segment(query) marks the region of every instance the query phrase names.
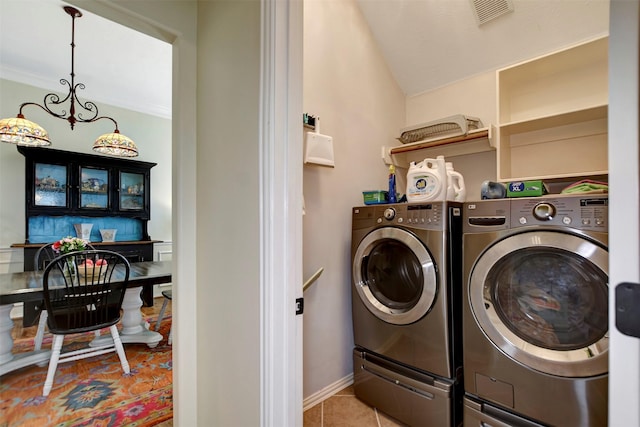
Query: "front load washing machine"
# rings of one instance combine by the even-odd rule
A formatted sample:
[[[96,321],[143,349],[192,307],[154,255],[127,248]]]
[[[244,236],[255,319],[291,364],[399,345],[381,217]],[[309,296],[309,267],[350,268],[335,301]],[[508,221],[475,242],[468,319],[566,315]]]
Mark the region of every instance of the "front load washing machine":
[[[465,399],[465,414],[477,414],[480,407],[489,411],[482,416],[490,416],[507,425],[542,425],[569,427],[607,426],[608,350],[608,198],[602,195],[564,196],[556,195],[539,198],[492,200],[465,203],[463,216],[464,288],[463,334],[465,391],[470,399]],[[479,417],[467,416],[465,426],[484,426]]]
[[[461,204],[449,202],[434,202],[367,206],[352,208],[352,308],[355,349],[354,354],[354,385],[356,397],[409,425],[460,426],[462,400],[461,367],[462,363],[461,342]]]

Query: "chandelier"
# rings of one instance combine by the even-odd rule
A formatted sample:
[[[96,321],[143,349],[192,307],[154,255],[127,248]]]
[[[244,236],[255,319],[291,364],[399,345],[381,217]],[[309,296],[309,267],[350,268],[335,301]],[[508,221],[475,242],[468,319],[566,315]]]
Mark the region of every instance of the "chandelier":
[[[86,88],[83,83],[75,83],[74,63],[75,33],[75,19],[81,17],[82,13],[75,8],[68,6],[63,6],[64,11],[71,16],[72,23],[71,40],[71,66],[70,81],[61,78],[60,83],[69,87],[69,93],[63,98],[54,93],[50,93],[45,96],[42,104],[31,102],[26,102],[20,105],[17,117],[0,120],[0,141],[25,146],[46,146],[51,145],[48,132],[38,124],[26,119],[23,113],[23,108],[27,106],[36,106],[53,116],[68,121],[73,131],[75,123],[91,123],[103,119],[112,121],[116,128],[113,132],[99,136],[93,144],[93,150],[100,153],[125,157],[133,157],[138,156],[138,149],[132,140],[119,132],[118,125],[113,118],[106,116],[99,116],[97,105],[90,101],[82,102],[78,99],[76,90]],[[59,113],[52,110],[67,102],[69,103],[69,111],[63,110]],[[76,116],[76,104],[81,110]]]

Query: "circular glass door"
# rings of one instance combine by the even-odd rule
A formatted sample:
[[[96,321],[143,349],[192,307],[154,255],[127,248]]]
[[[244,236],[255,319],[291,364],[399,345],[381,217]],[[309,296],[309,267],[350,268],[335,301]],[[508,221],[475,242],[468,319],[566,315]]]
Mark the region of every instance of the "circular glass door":
[[[511,358],[534,369],[550,374],[569,377],[584,377],[607,373],[608,331],[608,255],[607,250],[579,236],[547,231],[538,231],[519,234],[506,238],[488,249],[480,258],[473,269],[469,284],[469,297],[472,310],[478,324],[493,343]]]
[[[386,322],[398,325],[407,325],[420,319],[431,309],[437,293],[436,271],[433,259],[423,244],[413,234],[401,229],[388,227],[374,230],[363,239],[356,251],[353,263],[353,275],[354,285],[362,301],[372,314]]]

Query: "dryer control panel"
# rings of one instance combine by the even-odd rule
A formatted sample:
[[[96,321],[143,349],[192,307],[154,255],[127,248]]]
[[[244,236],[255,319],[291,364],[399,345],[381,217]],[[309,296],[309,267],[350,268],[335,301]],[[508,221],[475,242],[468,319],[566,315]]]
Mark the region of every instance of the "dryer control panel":
[[[511,200],[510,228],[516,228],[524,226],[543,225],[570,227],[583,230],[602,231],[606,232],[608,228],[608,198],[602,195],[594,196],[573,196],[515,199]]]
[[[353,229],[365,228],[375,226],[387,226],[391,225],[417,229],[432,230],[443,230],[447,228],[447,209],[450,205],[453,210],[452,215],[457,216],[461,216],[461,204],[457,204],[444,202],[432,202],[430,203],[413,203],[391,204],[361,207],[353,208],[352,219]]]

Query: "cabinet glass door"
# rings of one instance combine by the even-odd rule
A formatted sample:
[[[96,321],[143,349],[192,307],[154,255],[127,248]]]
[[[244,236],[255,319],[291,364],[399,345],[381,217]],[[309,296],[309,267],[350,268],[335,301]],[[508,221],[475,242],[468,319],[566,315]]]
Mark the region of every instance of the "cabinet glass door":
[[[80,192],[79,207],[85,209],[109,209],[109,198],[108,194],[109,188],[109,171],[105,169],[85,167],[80,167]]]
[[[143,211],[145,199],[144,196],[144,174],[125,172],[120,172],[119,201],[119,206],[120,210],[135,211]]]
[[[34,196],[33,202],[35,206],[68,207],[68,170],[66,165],[62,165],[41,163],[35,163]]]

